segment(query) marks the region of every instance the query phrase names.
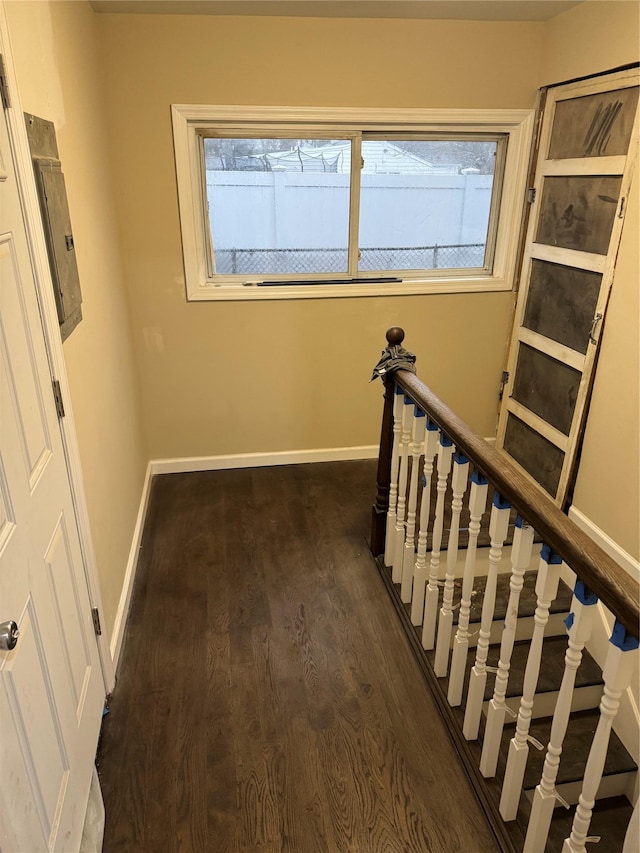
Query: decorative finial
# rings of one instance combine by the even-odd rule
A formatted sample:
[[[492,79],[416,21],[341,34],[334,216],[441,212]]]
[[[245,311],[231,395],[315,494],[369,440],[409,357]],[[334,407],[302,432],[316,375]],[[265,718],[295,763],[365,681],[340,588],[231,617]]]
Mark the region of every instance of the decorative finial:
[[[397,346],[401,344],[404,339],[405,335],[404,331],[401,327],[395,326],[388,329],[386,333],[386,340],[390,346]]]
[[[415,363],[416,359],[415,355],[404,349],[401,345],[405,335],[404,330],[397,325],[388,329],[386,333],[386,337],[388,345],[382,353],[380,359],[374,368],[371,381],[378,377],[383,377],[396,370],[404,370],[415,373]]]

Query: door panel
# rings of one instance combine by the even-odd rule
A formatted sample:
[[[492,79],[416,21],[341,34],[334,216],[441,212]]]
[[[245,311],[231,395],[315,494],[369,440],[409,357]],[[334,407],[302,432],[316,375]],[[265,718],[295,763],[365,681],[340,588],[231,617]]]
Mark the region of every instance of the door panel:
[[[589,342],[589,334],[596,309],[602,278],[600,274],[534,259],[532,263],[528,297],[522,322],[522,326],[585,355]]]
[[[11,318],[11,323],[3,322],[0,331],[0,348],[3,359],[3,404],[8,405],[12,401],[18,427],[18,446],[30,488],[34,487],[51,454],[49,431],[44,414],[44,405],[37,375],[35,361],[25,304],[22,298],[20,278],[13,232],[0,235],[0,279],[3,283],[2,301],[4,313]]]
[[[4,114],[0,120],[0,155],[6,171],[0,177],[0,621],[14,619],[21,633],[14,650],[0,650],[0,847],[3,853],[78,850],[105,694],[62,440],[52,391],[50,371]]]
[[[72,546],[65,518],[61,516],[58,522],[45,556],[55,626],[65,626],[62,638],[62,652],[68,675],[67,683],[70,695],[73,699],[75,712],[78,719],[82,717],[82,709],[91,672],[91,653],[85,632],[82,628],[82,595],[77,583],[78,579],[73,565]]]
[[[581,377],[581,373],[546,354],[522,342],[519,350],[512,395],[514,399],[567,436],[569,432]]]
[[[638,97],[638,87],[630,87],[557,101],[548,154],[549,159],[563,159],[626,155],[630,143]]]
[[[621,178],[606,176],[587,176],[580,175],[571,177],[551,176],[545,179],[535,242],[558,247],[606,255],[608,248],[620,194]]]
[[[565,456],[562,450],[549,441],[510,412],[508,416],[503,444],[503,448],[528,472],[535,470],[537,482],[550,494],[555,494],[559,483]]]
[[[28,786],[34,794],[35,803],[44,838],[49,840],[60,804],[64,802],[64,795],[69,769],[69,762],[64,745],[64,737],[49,677],[44,645],[45,638],[39,626],[37,610],[34,600],[30,597],[20,621],[20,655],[15,655],[7,666],[5,675],[6,707],[10,709],[14,728],[17,732],[27,768]]]
[[[506,452],[562,507],[570,486],[596,363],[596,356],[624,220],[624,210],[636,154],[639,85],[637,69],[548,89],[545,103],[534,187],[536,191],[529,221],[505,387],[498,426],[497,446]]]

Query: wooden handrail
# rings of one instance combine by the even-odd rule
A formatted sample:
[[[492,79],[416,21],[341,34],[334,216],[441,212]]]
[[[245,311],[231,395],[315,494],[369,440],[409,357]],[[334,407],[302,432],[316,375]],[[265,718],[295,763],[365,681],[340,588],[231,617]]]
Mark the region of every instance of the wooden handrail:
[[[452,441],[489,480],[503,497],[509,500],[527,522],[531,524],[543,541],[565,561],[590,590],[592,590],[634,637],[639,638],[640,598],[638,584],[584,532],[573,522],[505,456],[490,446],[463,421],[414,374],[404,370],[398,370],[393,374],[397,383],[414,403],[431,418]]]

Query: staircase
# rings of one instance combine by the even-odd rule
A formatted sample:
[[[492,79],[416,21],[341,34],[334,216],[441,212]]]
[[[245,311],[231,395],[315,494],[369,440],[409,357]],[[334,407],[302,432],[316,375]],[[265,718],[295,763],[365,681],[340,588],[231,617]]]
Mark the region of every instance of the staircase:
[[[599,838],[598,851],[636,853],[638,846],[638,766],[617,734],[617,714],[638,664],[638,585],[565,516],[519,469],[472,433],[413,373],[400,369],[387,376],[378,473],[378,492],[372,518],[372,551],[412,647],[502,850],[518,853],[582,853]],[[604,613],[614,625],[601,668],[589,652],[597,632],[605,630]],[[637,743],[637,709],[630,705],[633,726],[618,729],[630,748]],[[402,330],[390,330],[387,336],[393,359],[402,358]]]
[[[545,751],[531,746],[516,821],[504,823],[499,814],[500,795],[509,745],[515,726],[515,718],[508,718],[503,731],[495,779],[484,779],[478,771],[482,750],[487,705],[493,694],[495,676],[488,678],[484,693],[483,713],[478,741],[469,742],[461,738],[467,694],[468,677],[475,662],[475,645],[470,646],[467,658],[462,704],[454,709],[447,702],[449,676],[438,678],[433,673],[435,651],[424,651],[421,641],[421,628],[411,624],[410,605],[401,602],[400,585],[392,582],[391,571],[380,557],[376,562],[427,681],[447,722],[476,785],[484,788],[480,798],[490,819],[498,828],[497,837],[504,850],[521,851],[523,847],[529,818],[531,797],[541,777]],[[564,808],[559,800],[554,812],[545,851],[561,852],[564,839],[569,836],[589,750],[600,715],[598,710],[603,688],[602,670],[586,650],[576,677],[570,722],[564,742],[556,789],[571,808]],[[625,838],[634,811],[626,793],[633,792],[638,766],[616,734],[612,732],[600,787],[588,837],[601,837],[601,842],[593,850],[603,853],[618,853],[623,850]],[[567,645],[564,620],[569,616],[572,594],[568,586],[562,582],[553,605],[543,648],[541,669],[535,696],[530,736],[546,749],[549,739],[553,714],[564,673],[564,657]],[[506,703],[514,714],[518,713],[530,640],[522,638],[514,644]],[[518,621],[518,636],[530,637],[536,602],[534,592],[536,571],[526,571],[524,589],[530,593],[522,597]],[[509,594],[509,575],[503,574],[498,579],[492,635],[499,637],[506,613]],[[470,617],[470,632],[475,640],[479,630],[486,577],[478,577]],[[487,665],[496,669],[499,660],[500,642],[489,645]],[[457,610],[453,622],[457,627]]]

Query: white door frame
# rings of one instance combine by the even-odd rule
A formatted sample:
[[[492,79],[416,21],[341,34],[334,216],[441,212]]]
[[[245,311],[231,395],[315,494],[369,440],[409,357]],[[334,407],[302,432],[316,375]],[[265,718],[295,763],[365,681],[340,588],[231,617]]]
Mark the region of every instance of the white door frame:
[[[11,147],[14,159],[18,187],[24,212],[27,238],[33,268],[45,342],[52,379],[59,380],[66,416],[59,421],[89,596],[92,607],[97,607],[100,614],[104,614],[101,598],[95,554],[92,540],[78,443],[52,282],[33,169],[21,103],[19,96],[4,0],[0,0],[0,53],[3,57],[10,105],[5,111]],[[106,695],[111,692],[115,683],[115,673],[107,634],[103,626],[102,633],[97,640]],[[51,394],[53,389],[49,388],[42,391]]]

